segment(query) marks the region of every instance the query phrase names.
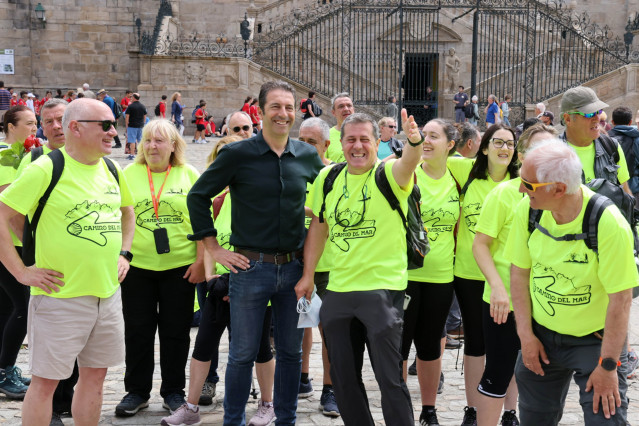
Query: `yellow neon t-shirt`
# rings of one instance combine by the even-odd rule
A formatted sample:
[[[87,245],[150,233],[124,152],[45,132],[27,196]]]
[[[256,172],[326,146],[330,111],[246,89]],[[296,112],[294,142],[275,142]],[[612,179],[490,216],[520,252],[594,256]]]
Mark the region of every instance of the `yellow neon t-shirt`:
[[[0,166],[0,186],[9,185],[17,178],[17,170],[10,166]],[[12,229],[9,229],[13,244],[16,247],[22,247],[22,243],[20,239],[16,236]]]
[[[326,157],[330,160],[335,163],[344,162],[345,160],[341,142],[341,132],[333,127],[332,126],[329,133],[330,137],[330,143],[327,149],[326,153]]]
[[[594,170],[595,152],[595,145],[593,143],[585,147],[576,146],[568,142],[568,146],[572,148],[577,154],[580,159],[585,178],[585,183],[588,183],[595,178]],[[618,164],[620,166],[617,172],[618,181],[622,184],[629,180],[629,174],[625,156],[620,144],[618,144],[619,161]]]
[[[369,172],[359,175],[347,174],[346,169],[341,171],[326,199],[326,208],[324,216],[329,232],[325,250],[330,250],[331,268],[328,290],[337,292],[366,291],[379,289],[404,290],[407,284],[406,232],[399,214],[391,209],[390,205],[376,185],[374,175],[376,166]],[[405,214],[407,210],[407,200],[413,185],[412,178],[407,188],[399,188],[391,171],[395,160],[390,160],[384,168],[391,187]],[[313,214],[319,216],[323,199],[322,187],[330,166],[321,171],[314,183],[313,195]]]
[[[20,164],[17,170],[17,172],[16,176],[19,177],[25,168],[32,162],[31,159],[31,153],[27,153],[22,159]],[[46,155],[52,151],[47,145],[43,145],[43,156]]]
[[[468,187],[462,203],[462,210],[457,238],[456,256],[454,270],[454,275],[460,278],[485,281],[485,278],[477,265],[472,252],[472,245],[474,238],[477,221],[481,212],[484,200],[490,191],[496,187],[501,182],[496,182],[489,176],[485,179],[474,179]],[[471,169],[474,163],[474,159],[461,158],[455,157],[449,157],[447,164],[451,172],[458,182],[461,188],[463,188],[468,178]],[[504,181],[511,179],[508,174]]]
[[[133,199],[125,177],[116,163],[119,175],[119,185],[102,160],[95,165],[85,165],[73,159],[61,148],[65,161],[64,170],[43,211],[36,233],[36,267],[60,271],[65,276],[61,280],[66,283],[58,292],[48,294],[36,287],[31,287],[31,295],[45,295],[58,298],[69,298],[89,295],[104,298],[112,296],[119,287],[117,265],[122,243],[120,207],[133,205]],[[24,170],[21,176],[0,195],[0,201],[24,215],[33,214],[39,200],[50,183],[53,166],[49,156],[43,156]]]
[[[158,254],[156,250],[153,230],[157,228],[157,221],[154,211],[146,165],[134,163],[125,168],[124,172],[136,202],[134,206],[136,223],[135,234],[131,251],[134,255],[131,265],[143,269],[157,271],[162,271],[176,268],[191,264],[195,261],[197,249],[196,243],[187,239],[186,235],[192,231],[188,210],[186,206],[186,197],[191,187],[199,177],[199,173],[190,165],[172,167],[167,178],[160,196],[158,212],[161,227],[167,229],[170,249],[170,253]],[[167,172],[152,173],[153,182],[156,193],[160,190]]]
[[[607,307],[609,300],[608,295],[637,286],[637,270],[633,254],[633,237],[629,226],[615,205],[606,208],[599,222],[598,231],[599,255],[588,249],[584,241],[555,241],[537,230],[528,234],[528,224],[530,200],[526,197],[517,205],[510,234],[505,249],[507,260],[519,268],[530,269],[530,289],[532,308],[532,317],[541,325],[559,333],[576,336],[583,336],[604,328]],[[594,193],[582,184],[583,200],[581,212],[574,220],[566,224],[558,225],[549,211],[544,211],[539,223],[555,237],[582,232],[582,224],[585,207]]]
[[[496,268],[499,275],[510,298],[511,298],[510,288],[510,262],[506,260],[504,252],[505,247],[512,223],[514,210],[525,194],[519,193],[520,178],[516,178],[500,184],[487,195],[484,201],[482,210],[479,217],[475,231],[490,236],[494,239],[489,248]],[[491,288],[486,280],[484,287],[483,300],[490,305]],[[511,299],[510,304],[510,310],[513,310]]]
[[[217,218],[214,219],[214,224],[217,231],[217,240],[219,245],[225,249],[233,251],[234,247],[230,244],[231,230],[231,197],[229,193],[224,197],[224,201],[219,211]],[[228,268],[216,261],[216,273],[220,275],[230,272]]]
[[[325,249],[322,254],[320,258],[316,267],[315,272],[326,272],[330,271],[329,256],[329,250]],[[310,183],[307,183],[307,194],[305,206],[312,209],[312,201],[314,196],[313,191],[314,186]],[[307,229],[309,228],[312,218],[307,216],[305,219],[305,225]],[[319,191],[322,191],[322,188],[319,188]]]
[[[427,175],[421,166],[416,170],[417,184],[421,193],[421,213],[424,224],[428,231],[428,236],[430,244],[430,250],[424,259],[424,267],[408,271],[408,279],[412,281],[435,283],[449,283],[453,281],[454,250],[455,243],[454,238],[454,228],[460,215],[459,200],[459,194],[456,184],[449,171],[441,178],[436,180]]]

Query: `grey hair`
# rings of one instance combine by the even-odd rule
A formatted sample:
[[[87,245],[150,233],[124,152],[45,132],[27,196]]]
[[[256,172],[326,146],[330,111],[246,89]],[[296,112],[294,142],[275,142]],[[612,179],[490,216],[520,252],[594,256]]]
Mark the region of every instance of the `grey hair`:
[[[41,112],[47,109],[55,108],[57,106],[62,105],[66,106],[70,104],[64,99],[62,98],[53,98],[49,100],[41,107]]]
[[[235,115],[238,114],[245,116],[249,121],[252,121],[250,117],[246,112],[242,111],[235,111],[227,115],[226,119],[226,123],[227,127],[229,127],[231,118]]]
[[[566,184],[566,193],[571,194],[575,193],[580,189],[581,181],[582,165],[580,160],[576,153],[564,143],[558,139],[554,138],[549,140],[537,142],[528,152],[525,161],[531,163],[535,167],[537,181],[541,183],[546,182],[560,182]],[[551,185],[545,187],[546,192],[551,189]]]
[[[477,95],[473,95],[471,99],[471,101],[478,101],[478,99]]]
[[[536,108],[543,114],[545,111],[546,107],[544,103],[541,102],[536,104]]]
[[[494,101],[496,100],[496,96],[493,94],[489,94],[488,97],[488,99],[493,99]]]
[[[346,125],[351,124],[358,124],[371,123],[372,127],[374,139],[376,142],[380,137],[380,133],[378,124],[374,120],[373,118],[366,114],[362,113],[355,113],[348,116],[343,122],[340,130],[341,134],[340,139],[343,138],[344,132]]]
[[[84,90],[90,90],[90,85],[88,83],[84,83],[82,86]]]
[[[331,104],[333,111],[335,107],[335,102],[340,98],[349,98],[351,101],[352,103],[352,98],[348,92],[342,92],[334,95],[331,100]]]
[[[317,117],[312,117],[302,121],[300,126],[300,130],[307,128],[318,128],[321,132],[323,141],[330,140],[330,126],[323,120]]]

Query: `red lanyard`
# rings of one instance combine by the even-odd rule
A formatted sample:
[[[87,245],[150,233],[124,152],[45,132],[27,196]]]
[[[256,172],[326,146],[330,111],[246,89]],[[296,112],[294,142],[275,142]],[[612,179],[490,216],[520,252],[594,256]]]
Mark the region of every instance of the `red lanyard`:
[[[159,202],[162,191],[167,179],[171,169],[171,165],[169,164],[164,180],[156,197],[155,193],[154,186],[151,172],[149,167],[147,164],[147,169],[150,189],[151,193],[153,206],[156,218],[159,225],[159,216],[158,212],[159,208]]]

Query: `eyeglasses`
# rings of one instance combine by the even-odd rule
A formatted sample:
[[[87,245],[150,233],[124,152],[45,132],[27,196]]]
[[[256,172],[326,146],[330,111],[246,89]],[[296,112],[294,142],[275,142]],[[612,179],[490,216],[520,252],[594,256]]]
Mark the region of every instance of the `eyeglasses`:
[[[117,121],[105,120],[76,120],[79,122],[89,122],[100,123],[103,131],[108,132],[111,128],[112,125],[114,129],[117,129]]]
[[[514,140],[508,140],[508,141],[501,139],[497,138],[493,138],[492,137],[491,142],[495,148],[500,149],[504,147],[504,145],[506,145],[508,149],[513,150],[515,149],[516,144]]]
[[[520,177],[522,183],[525,188],[530,191],[534,192],[540,187],[550,185],[557,183],[557,182],[536,183],[531,183]]]
[[[241,129],[242,130],[245,131],[249,131],[250,128],[251,130],[251,126],[247,125],[245,125],[241,127],[240,126],[236,126],[232,128],[232,131],[235,133],[239,133]]]
[[[598,111],[591,113],[584,113],[577,111],[567,113],[570,114],[574,114],[582,116],[586,118],[591,118],[597,115],[601,115],[603,112],[603,110],[598,110]]]

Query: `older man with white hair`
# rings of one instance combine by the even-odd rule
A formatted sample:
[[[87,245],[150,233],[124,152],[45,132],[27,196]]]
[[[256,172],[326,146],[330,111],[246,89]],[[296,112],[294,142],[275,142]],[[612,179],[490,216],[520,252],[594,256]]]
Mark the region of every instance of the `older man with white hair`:
[[[515,370],[519,393],[520,422],[527,425],[556,425],[561,418],[570,380],[574,379],[580,390],[580,399],[586,425],[614,424],[624,426],[628,406],[626,376],[618,367],[627,355],[625,345],[631,301],[631,288],[637,285],[637,272],[633,254],[633,237],[628,223],[614,204],[604,205],[598,222],[597,247],[593,247],[583,232],[583,222],[594,216],[589,214],[590,209],[597,209],[600,201],[607,200],[581,184],[581,163],[574,151],[558,141],[538,146],[528,153],[522,165],[520,191],[528,195],[517,207],[505,251],[511,262],[511,291],[521,349]]]

